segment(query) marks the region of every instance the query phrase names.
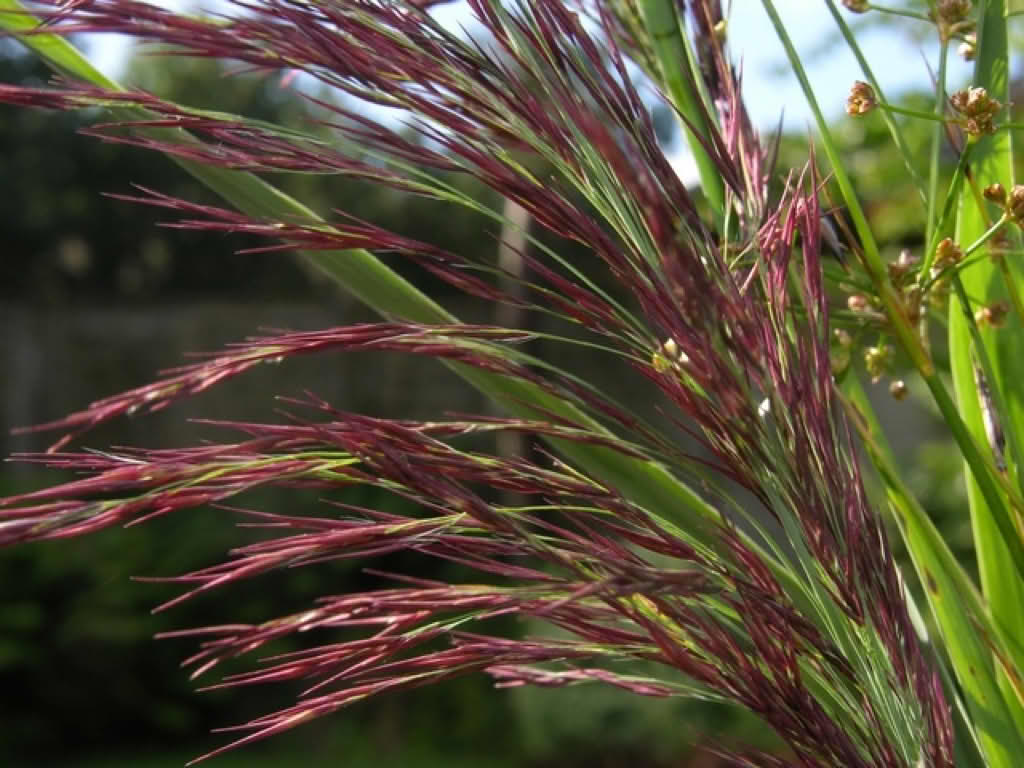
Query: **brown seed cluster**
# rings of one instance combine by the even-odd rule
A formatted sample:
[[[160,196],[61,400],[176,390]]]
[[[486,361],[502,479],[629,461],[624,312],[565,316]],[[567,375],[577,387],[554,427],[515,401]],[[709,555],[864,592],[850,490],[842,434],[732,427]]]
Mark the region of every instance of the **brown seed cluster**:
[[[851,89],[846,105],[846,110],[849,115],[854,116],[862,115],[868,113],[878,105],[874,91],[870,85],[862,81],[856,81]]]
[[[969,17],[972,7],[970,0],[940,0],[928,15],[936,23],[941,41],[945,42],[955,38],[963,39],[968,52],[965,56],[972,55],[977,40],[971,40],[974,36],[976,25]]]
[[[985,135],[994,133],[996,129],[994,118],[1003,108],[1002,103],[988,95],[986,89],[979,87],[972,87],[958,91],[951,96],[950,102],[954,110],[962,116],[962,126],[970,138],[975,140]]]
[[[1005,301],[998,301],[993,303],[979,308],[975,313],[975,321],[980,327],[997,328],[1004,326],[1010,310],[1009,304]]]
[[[1001,207],[1006,215],[1020,226],[1024,226],[1024,185],[1014,185],[1009,192],[999,183],[993,183],[984,189],[982,193],[985,199]]]
[[[971,10],[971,4],[970,0],[940,0],[932,13],[938,22],[950,25],[961,23],[965,21]]]
[[[1011,190],[1007,204],[1007,211],[1020,226],[1024,221],[1024,185],[1017,184]]]

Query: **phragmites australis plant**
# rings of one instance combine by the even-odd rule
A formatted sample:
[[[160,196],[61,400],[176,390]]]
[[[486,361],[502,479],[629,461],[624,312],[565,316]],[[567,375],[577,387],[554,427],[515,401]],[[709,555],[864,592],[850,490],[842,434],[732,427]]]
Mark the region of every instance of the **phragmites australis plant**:
[[[645,696],[693,696],[740,705],[763,719],[787,747],[781,754],[737,754],[736,765],[919,768],[1018,766],[1024,751],[1024,497],[1019,470],[1024,433],[1019,238],[1024,188],[1013,185],[1006,10],[1003,0],[933,0],[890,10],[871,3],[822,0],[864,72],[849,94],[849,119],[886,121],[925,211],[924,249],[885,261],[773,1],[737,3],[736,13],[762,13],[781,41],[818,121],[817,150],[801,168],[777,168],[775,144],[758,136],[745,110],[721,0],[469,0],[474,32],[458,35],[435,20],[425,0],[232,0],[200,16],[132,0],[0,1],[0,26],[51,64],[57,77],[45,87],[0,85],[0,102],[54,110],[94,109],[93,136],[167,154],[224,199],[223,206],[195,203],[146,188],[123,192],[125,202],[164,208],[173,226],[263,237],[266,249],[298,253],[381,314],[381,322],[255,337],[42,427],[64,434],[48,453],[15,457],[78,473],[78,478],[0,501],[0,543],[69,537],[204,505],[229,506],[261,533],[212,566],[179,576],[181,600],[277,569],[409,551],[472,568],[475,579],[449,584],[394,574],[388,588],[329,596],[276,619],[182,630],[199,644],[188,664],[213,686],[297,682],[295,704],[242,725],[234,747],[284,731],[376,695],[470,674],[488,674],[498,686],[604,684]],[[495,401],[503,413],[415,422],[353,414],[311,395],[286,400],[286,418],[207,426],[227,439],[184,448],[89,451],[74,444],[90,427],[127,413],[159,409],[260,365],[304,355],[377,350],[435,358]],[[583,263],[528,235],[518,278],[478,254],[453,253],[337,212],[322,219],[256,174],[333,173],[472,209],[501,223],[504,216],[444,182],[441,172],[472,175],[527,212],[534,226],[590,252]],[[127,34],[169,55],[220,58],[269,76],[303,74],[345,97],[323,102],[331,135],[188,107],[104,79],[64,38],[84,31]],[[903,481],[859,380],[861,359],[870,378],[891,377],[896,358],[907,361],[907,376],[888,382],[894,398],[921,381],[962,453],[981,583],[977,588]],[[469,296],[556,318],[567,331],[544,340],[585,349],[660,392],[660,419],[642,418],[576,373],[528,353],[529,328],[463,323],[377,259],[374,252],[407,260]],[[933,112],[889,105],[843,14],[893,12],[916,19],[940,39]],[[659,147],[642,90],[659,93],[676,113],[696,160],[700,190],[687,190]],[[266,486],[317,488],[325,500],[318,515],[236,508],[232,497]],[[409,516],[332,503],[332,490],[371,486],[415,503]],[[527,456],[484,453],[466,444],[466,437],[501,432],[534,434],[545,447]],[[918,169],[901,130],[906,117],[934,124],[930,167]],[[976,63],[970,88],[946,93],[946,59],[952,44]],[[952,392],[933,351],[935,320],[947,318]],[[266,659],[259,649],[302,632],[304,650]],[[938,170],[942,144],[955,148],[959,162],[947,186]],[[367,103],[399,110],[415,137],[382,113],[352,106]],[[217,665],[240,656],[250,670],[216,679]],[[529,619],[530,632],[505,634],[496,617]],[[891,538],[901,536],[910,559],[901,574],[892,554]],[[862,471],[879,476],[879,494],[869,500]]]

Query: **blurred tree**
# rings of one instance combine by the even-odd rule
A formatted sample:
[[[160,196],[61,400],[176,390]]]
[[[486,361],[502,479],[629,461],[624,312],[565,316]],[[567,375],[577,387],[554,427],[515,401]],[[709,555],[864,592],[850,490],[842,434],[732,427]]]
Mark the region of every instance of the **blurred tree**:
[[[218,559],[228,547],[234,522],[221,512],[162,521],[152,528],[113,532],[68,549],[32,546],[5,552],[0,564],[0,688],[21,693],[1,703],[0,765],[18,765],[20,755],[61,760],[62,737],[79,750],[118,739],[127,750],[207,740],[209,728],[238,720],[238,698],[198,697],[178,670],[181,646],[149,641],[153,632],[214,621],[200,602],[165,619],[147,616],[158,591],[131,583],[130,575],[180,572]],[[96,114],[56,116],[4,107],[0,113],[0,177],[9,193],[0,214],[6,257],[0,261],[0,300],[56,309],[71,304],[133,305],[145,301],[298,299],[337,303],[336,287],[307,272],[289,253],[238,255],[246,238],[159,229],[160,212],[96,195],[97,178],[108,192],[129,194],[133,183],[181,197],[219,202],[172,164],[136,150],[102,143],[73,133],[97,119]],[[390,749],[397,758],[424,745],[427,732],[441,750],[459,743],[501,744],[507,715],[492,698],[488,708],[465,708],[457,702],[478,699],[487,684],[481,680],[355,711],[348,720],[369,729],[367,745]],[[167,59],[136,59],[128,80],[171,98],[294,124],[310,124],[321,112],[296,89],[257,75],[228,75],[219,63]],[[480,240],[481,220],[468,213],[438,215],[438,204],[337,178],[310,176],[300,179],[303,197],[327,215],[334,209],[404,229],[408,235],[465,251]],[[319,572],[297,571],[273,582],[274,597],[301,603],[314,594],[312,579],[334,578],[340,590],[363,577],[343,563]],[[0,82],[43,84],[50,76],[35,57],[21,56],[8,45],[0,53]],[[81,381],[71,396],[81,402],[138,383],[138,377],[152,374],[114,365],[121,379]],[[234,595],[238,621],[260,621],[265,617],[266,585]],[[32,484],[31,471],[0,470],[0,494],[7,495]],[[165,548],[168,528],[194,542],[187,560]],[[346,501],[386,507],[395,500],[373,500],[356,495]],[[226,341],[196,340],[201,349]],[[273,502],[256,494],[252,507]],[[172,356],[156,366],[178,363]]]
[[[130,302],[203,296],[249,300],[261,297],[336,297],[336,290],[287,254],[237,254],[246,244],[245,238],[192,232],[169,232],[154,225],[170,218],[148,208],[108,200],[89,191],[99,185],[110,193],[130,193],[132,183],[182,198],[219,202],[170,162],[155,162],[143,151],[101,143],[74,133],[97,119],[96,114],[52,115],[0,106],[0,146],[12,149],[0,155],[0,177],[12,191],[0,213],[0,229],[5,235],[6,257],[0,264],[0,298],[54,304],[113,299]],[[131,66],[127,80],[170,99],[225,111],[241,111],[267,120],[317,129],[315,122],[326,114],[293,86],[255,74],[232,74],[216,61],[138,58]],[[481,219],[468,211],[441,211],[438,203],[346,179],[313,175],[289,178],[282,188],[312,202],[326,216],[336,209],[369,220],[398,222],[405,235],[452,248],[480,238]],[[0,51],[0,82],[43,84],[50,75],[36,57],[18,55],[9,46]],[[476,180],[452,180],[485,200],[488,196]]]

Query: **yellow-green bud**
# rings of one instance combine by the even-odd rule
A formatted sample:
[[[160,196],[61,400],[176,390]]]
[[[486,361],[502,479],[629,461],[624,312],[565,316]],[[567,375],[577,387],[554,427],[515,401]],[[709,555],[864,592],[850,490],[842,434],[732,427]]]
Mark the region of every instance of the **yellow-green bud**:
[[[945,238],[937,245],[934,266],[937,269],[943,269],[962,260],[963,253],[959,246],[949,237]]]
[[[865,365],[868,372],[871,377],[873,382],[877,382],[881,377],[885,375],[892,361],[893,355],[893,348],[887,344],[883,343],[879,343],[878,345],[867,348],[864,355]]]
[[[673,338],[669,338],[652,354],[652,364],[658,373],[663,373],[671,369],[680,370],[680,366],[689,362],[689,357],[679,347]]]

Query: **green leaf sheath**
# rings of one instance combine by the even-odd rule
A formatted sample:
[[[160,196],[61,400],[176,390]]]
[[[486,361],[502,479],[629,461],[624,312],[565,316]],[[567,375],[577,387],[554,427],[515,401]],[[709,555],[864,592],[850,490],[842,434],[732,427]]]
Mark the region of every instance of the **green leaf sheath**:
[[[982,590],[995,620],[1006,629],[1018,646],[1024,643],[1024,582],[1013,566],[1012,547],[1020,542],[1019,525],[1010,543],[1005,529],[980,486],[976,475],[969,466],[966,471],[969,504]],[[991,258],[980,258],[961,272],[961,280],[971,306],[965,309],[959,297],[952,296],[949,317],[949,342],[952,374],[959,410],[974,439],[985,446],[989,443],[975,369],[979,357],[974,350],[967,314],[1008,296],[1004,274]],[[980,209],[975,191],[995,182],[1011,187],[1013,181],[1012,138],[1009,131],[1000,131],[977,142],[971,150],[972,184],[962,185],[956,231],[957,243],[968,244],[978,239],[1001,213],[993,206]],[[1003,329],[981,329],[980,333],[993,373],[987,387],[999,390],[1005,406],[1003,430],[1021,435],[1024,428],[1024,405],[1020,383],[1024,380],[1024,327],[1018,314],[1012,312]],[[1008,40],[1004,0],[989,0],[981,5],[978,49],[973,85],[986,88],[991,96],[1006,104],[1009,99],[1009,73]],[[1024,712],[1006,677],[1000,674],[1000,683],[1019,732],[1024,733]],[[1019,483],[1019,456],[1009,455],[1008,460],[1009,481]],[[1006,275],[1019,284],[1021,271],[1008,260]]]
[[[1017,766],[1024,743],[1012,724],[1009,706],[1001,692],[991,652],[977,628],[985,627],[990,638],[999,634],[987,613],[984,602],[929,517],[900,478],[887,440],[855,373],[848,370],[841,382],[842,392],[855,411],[854,422],[858,427],[868,454],[882,481],[895,519],[921,583],[964,697],[977,739],[989,768]]]

